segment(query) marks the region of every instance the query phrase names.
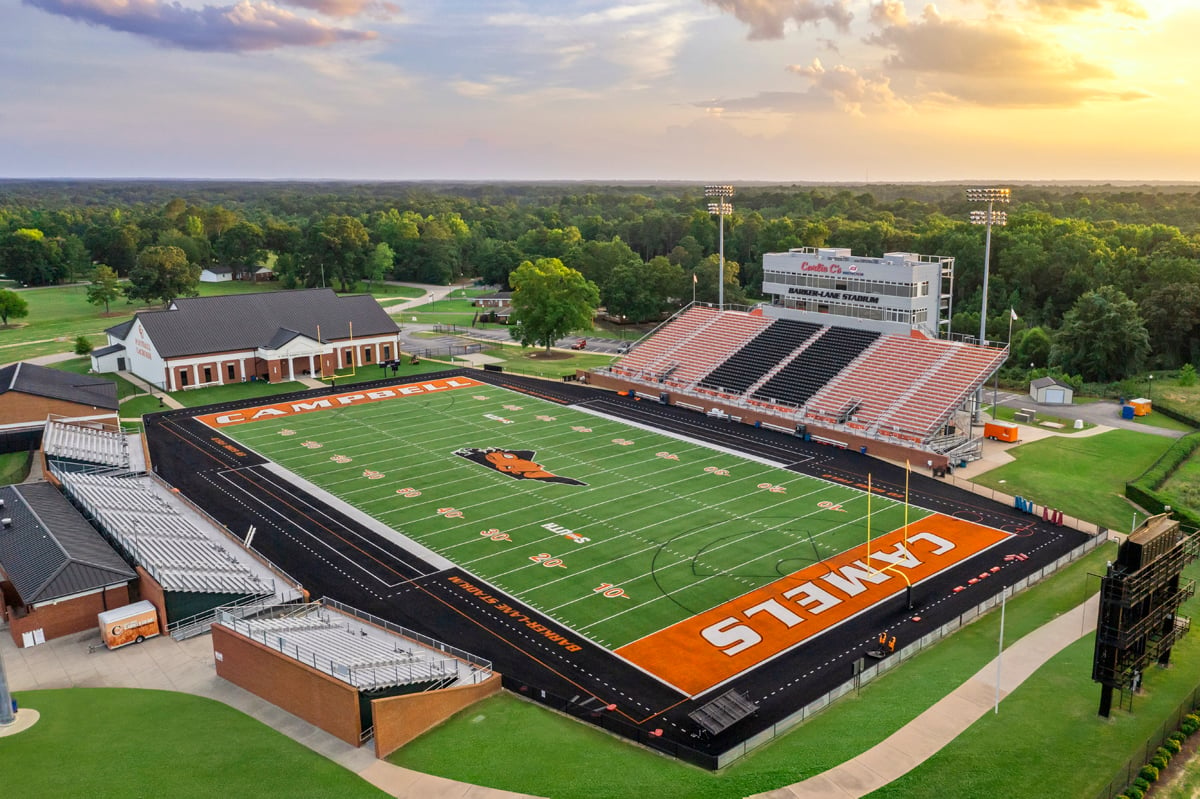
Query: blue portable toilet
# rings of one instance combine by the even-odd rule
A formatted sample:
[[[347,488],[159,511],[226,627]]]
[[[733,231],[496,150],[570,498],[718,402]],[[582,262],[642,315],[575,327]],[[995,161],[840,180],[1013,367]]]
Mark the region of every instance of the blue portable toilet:
[[[1123,405],[1121,412],[1121,418],[1125,419],[1130,420],[1134,419],[1135,413],[1135,408],[1131,405]]]

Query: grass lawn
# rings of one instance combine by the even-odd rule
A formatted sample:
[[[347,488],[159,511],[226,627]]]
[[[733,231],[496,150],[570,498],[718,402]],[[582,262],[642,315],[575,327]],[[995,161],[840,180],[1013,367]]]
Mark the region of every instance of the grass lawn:
[[[119,401],[134,394],[144,393],[144,389],[136,386],[124,378],[116,374],[92,375],[102,379],[111,380],[117,384],[117,392]],[[52,368],[71,372],[83,375],[88,375],[91,367],[90,357],[79,357],[73,359],[52,364]]]
[[[1023,795],[1039,785],[1053,785],[1053,796],[1091,797],[1109,783],[1115,773],[1159,727],[1163,721],[1197,686],[1196,662],[1200,657],[1200,635],[1187,635],[1173,648],[1173,667],[1165,670],[1154,667],[1145,671],[1144,694],[1134,698],[1132,713],[1117,709],[1107,721],[1097,716],[1100,688],[1090,680],[1094,633],[1068,647],[1001,703],[1000,715],[986,714],[949,745],[902,778],[869,795],[881,799],[888,797],[945,796],[966,799]],[[1181,614],[1191,616],[1200,610],[1200,602],[1194,597],[1182,606]],[[1184,574],[1192,579],[1200,576],[1200,565],[1193,563]],[[1002,756],[1004,768],[997,767]]]
[[[1095,427],[1095,425],[1085,421],[1082,430],[1074,429],[1075,419],[1047,415],[1039,412],[1037,416],[1038,422],[1050,422],[1063,425],[1061,429],[1056,429],[1055,433],[1071,434]],[[996,418],[1004,421],[1013,422],[1015,413],[1019,412],[1019,409],[1003,406],[987,406],[986,412]],[[1037,425],[1027,425],[1032,427]],[[1023,425],[1026,423],[1017,423]]]
[[[0,453],[0,485],[8,485],[21,482],[28,476],[30,463],[30,453],[26,452]]]
[[[110,688],[76,688],[16,693],[20,705],[37,709],[41,715],[37,725],[0,743],[0,773],[4,774],[4,795],[15,797],[169,797],[176,799],[214,797],[385,797],[383,793],[346,769],[241,712],[210,699],[165,691]]]
[[[1194,453],[1189,459],[1179,466],[1176,470],[1157,491],[1173,506],[1200,509],[1200,458]]]
[[[256,397],[265,397],[307,390],[307,386],[297,381],[291,381],[280,383],[270,383],[266,381],[250,381],[243,383],[234,383],[191,390],[172,392],[171,396],[186,406],[193,407]]]
[[[1019,446],[1009,450],[1015,461],[980,475],[974,482],[1062,510],[1067,514],[1120,531],[1129,531],[1133,510],[1124,497],[1124,484],[1137,478],[1173,443],[1172,439],[1126,430],[1115,430],[1085,438],[1051,437]]]
[[[122,418],[133,418],[167,409],[160,402],[158,396],[144,395],[123,401],[120,406],[119,413]]]
[[[1188,424],[1152,410],[1149,414],[1139,417],[1135,416],[1132,421],[1136,423],[1148,426],[1181,431],[1190,432],[1194,430],[1192,426]]]
[[[475,317],[474,312],[444,312],[441,308],[440,302],[438,312],[421,311],[417,312],[407,309],[393,315],[397,323],[402,325],[411,323],[455,325],[469,329]]]
[[[616,356],[583,352],[566,353],[554,351],[555,356],[567,356],[562,358],[544,359],[538,356],[544,355],[544,348],[523,348],[516,346],[502,346],[486,349],[486,355],[503,359],[502,365],[505,370],[527,375],[556,378],[574,374],[579,369],[589,370],[609,365]]]
[[[780,787],[818,774],[877,744],[988,663],[996,654],[1000,615],[995,610],[862,689],[860,696],[847,696],[790,733],[716,774],[653,754],[594,729],[504,694],[468,709],[390,756],[390,761],[406,767],[487,786],[551,797],[603,796],[609,799],[660,797],[731,799]],[[1101,571],[1116,549],[1107,544],[1046,581],[1007,602],[1005,641],[1011,643],[1082,601],[1087,593],[1096,591],[1099,583],[1087,573]],[[1042,745],[1049,739],[1023,728],[1022,732]],[[553,752],[553,762],[563,767],[549,768],[546,752]],[[1079,680],[1091,686],[1086,670]],[[1058,708],[1056,699],[1043,707]]]

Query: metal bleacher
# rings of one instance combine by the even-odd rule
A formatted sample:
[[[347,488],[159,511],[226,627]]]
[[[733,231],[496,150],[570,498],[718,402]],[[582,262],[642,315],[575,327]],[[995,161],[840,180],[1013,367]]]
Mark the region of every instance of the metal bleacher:
[[[698,386],[732,394],[742,394],[822,328],[817,324],[788,320],[777,320],[698,382]]]
[[[65,471],[56,474],[67,493],[84,512],[123,549],[127,556],[141,566],[168,591],[254,595],[275,594],[274,581],[260,578],[230,550],[207,535],[152,490],[146,478],[113,476],[104,474]]]
[[[754,392],[754,398],[767,402],[780,402],[801,406],[858,357],[881,336],[878,332],[838,327],[829,327],[792,361]]]
[[[326,600],[322,602],[276,606],[259,616],[256,609],[236,607],[218,609],[216,623],[221,625],[361,690],[374,691],[410,685],[421,685],[425,690],[482,681],[491,675],[491,664],[454,648],[370,616]]]
[[[43,432],[42,449],[47,457],[64,459],[97,466],[128,470],[130,466],[130,455],[127,436],[118,430],[108,429],[92,425],[48,419]]]

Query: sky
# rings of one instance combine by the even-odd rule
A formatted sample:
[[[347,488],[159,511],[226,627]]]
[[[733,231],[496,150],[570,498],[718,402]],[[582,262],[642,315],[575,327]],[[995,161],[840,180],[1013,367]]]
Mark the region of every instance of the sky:
[[[495,180],[920,182],[961,180],[1200,180],[1200,4],[1192,0],[947,0],[938,4],[897,0],[0,0],[0,177],[135,177],[396,180]]]

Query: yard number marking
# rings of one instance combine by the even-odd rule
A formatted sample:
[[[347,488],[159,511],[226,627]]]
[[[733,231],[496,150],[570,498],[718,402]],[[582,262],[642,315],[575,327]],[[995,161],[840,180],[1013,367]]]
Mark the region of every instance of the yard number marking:
[[[437,509],[437,513],[444,516],[446,518],[462,518],[463,513],[451,507]]]
[[[547,567],[557,567],[566,568],[562,560],[554,557],[547,553],[540,553],[529,558],[532,561]]]
[[[624,589],[613,584],[607,583],[602,583],[597,587],[592,589],[594,593],[600,594],[606,598],[619,598],[632,599],[625,593]]]
[[[817,503],[819,508],[841,512],[847,512],[840,504],[836,504],[828,501],[821,501]]]
[[[480,531],[479,535],[488,539],[499,542],[512,540],[510,535],[502,532],[495,528],[491,528],[489,529]]]

